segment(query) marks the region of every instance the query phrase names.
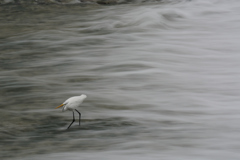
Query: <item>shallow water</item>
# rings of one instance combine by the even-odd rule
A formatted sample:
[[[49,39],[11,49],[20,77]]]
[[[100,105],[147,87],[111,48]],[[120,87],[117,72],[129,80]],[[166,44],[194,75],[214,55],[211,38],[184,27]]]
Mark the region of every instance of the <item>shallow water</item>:
[[[144,3],[135,3],[109,6],[93,5],[6,5],[0,7],[0,72],[0,121],[0,151],[1,159],[57,160],[66,159],[126,159],[203,160],[214,160],[239,159],[240,139],[239,128],[240,112],[239,104],[240,86],[239,80],[240,76],[240,57],[239,52],[240,28],[240,2],[236,0],[187,0]],[[82,116],[81,127],[75,122],[70,129],[66,130],[72,119],[72,113],[54,109],[68,98],[85,93],[88,97],[80,109]]]

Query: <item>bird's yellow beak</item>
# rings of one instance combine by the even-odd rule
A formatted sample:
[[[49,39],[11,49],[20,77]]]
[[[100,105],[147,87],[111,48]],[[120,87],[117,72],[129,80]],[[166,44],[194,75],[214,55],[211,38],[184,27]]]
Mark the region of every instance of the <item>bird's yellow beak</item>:
[[[61,107],[65,104],[61,104],[61,105],[55,108],[56,109]]]

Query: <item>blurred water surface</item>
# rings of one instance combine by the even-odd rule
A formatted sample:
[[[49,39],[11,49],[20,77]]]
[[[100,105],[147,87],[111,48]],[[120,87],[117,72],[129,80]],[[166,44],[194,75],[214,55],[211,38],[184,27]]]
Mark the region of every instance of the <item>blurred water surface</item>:
[[[135,3],[109,6],[91,5],[6,5],[0,7],[0,100],[0,151],[1,159],[58,160],[100,159],[111,160],[126,159],[161,160],[214,160],[239,159],[240,122],[240,62],[240,2],[236,0],[197,0],[187,1],[174,0],[165,2]],[[88,97],[80,110],[82,114],[82,125],[79,129],[76,122],[71,129],[66,130],[72,118],[72,113],[53,109],[69,97],[81,94],[85,93]]]

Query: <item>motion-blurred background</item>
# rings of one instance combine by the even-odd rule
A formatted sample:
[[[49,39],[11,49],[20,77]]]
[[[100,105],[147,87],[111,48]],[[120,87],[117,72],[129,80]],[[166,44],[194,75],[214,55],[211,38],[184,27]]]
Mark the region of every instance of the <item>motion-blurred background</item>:
[[[114,5],[80,4],[23,5],[7,4],[0,6],[0,153],[1,159],[22,160],[96,160],[120,160],[124,159],[151,160],[240,160],[240,124],[240,0],[166,0],[164,1],[133,1],[126,3]],[[75,122],[70,130],[65,130],[72,120],[72,113],[53,109],[68,98],[83,93],[88,96],[80,110],[82,114],[82,125],[80,129]]]

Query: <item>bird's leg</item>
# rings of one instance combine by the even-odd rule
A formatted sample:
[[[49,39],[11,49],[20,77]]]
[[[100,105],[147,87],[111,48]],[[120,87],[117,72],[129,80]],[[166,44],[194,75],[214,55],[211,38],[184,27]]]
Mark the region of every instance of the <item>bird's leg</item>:
[[[74,109],[78,112],[79,116],[79,125],[80,127],[81,118],[81,114],[78,110]]]
[[[74,113],[74,111],[72,111],[73,113],[73,119],[71,123],[67,129],[69,129],[72,124],[75,120]]]

